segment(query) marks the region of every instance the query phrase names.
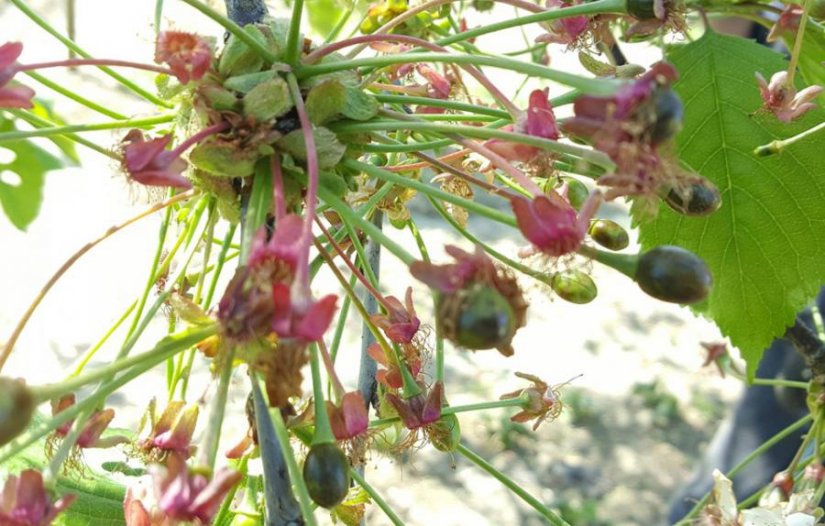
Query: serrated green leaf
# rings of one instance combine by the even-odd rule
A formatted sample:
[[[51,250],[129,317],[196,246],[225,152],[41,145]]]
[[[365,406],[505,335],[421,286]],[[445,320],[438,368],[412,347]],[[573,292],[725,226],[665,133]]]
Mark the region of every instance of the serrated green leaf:
[[[656,219],[641,225],[640,239],[644,248],[662,244],[677,244],[695,252],[706,261],[714,275],[714,288],[702,313],[715,321],[723,333],[739,348],[752,376],[766,346],[792,323],[797,312],[811,300],[825,281],[825,205],[825,180],[822,176],[822,142],[815,140],[800,141],[775,157],[755,157],[752,153],[756,146],[794,135],[825,118],[821,109],[809,113],[797,123],[784,124],[768,113],[755,113],[762,105],[754,74],[760,71],[766,78],[788,66],[784,59],[773,51],[748,40],[708,33],[699,40],[671,51],[667,57],[679,70],[681,79],[674,87],[685,103],[684,129],[678,137],[679,159],[687,166],[711,180],[721,191],[723,204],[717,212],[705,218],[684,218],[663,205]]]
[[[0,150],[6,149],[14,153],[14,158],[11,162],[6,164],[0,163],[0,174],[7,172],[14,174],[8,178],[0,177],[0,206],[13,225],[24,232],[28,226],[36,217],[39,211],[43,197],[43,186],[46,172],[61,168],[63,164],[59,159],[30,140],[5,141],[0,146]],[[10,131],[14,129],[12,121],[5,119],[0,114],[0,131]],[[9,181],[13,177],[18,180]]]
[[[294,105],[287,83],[281,77],[276,77],[257,85],[245,95],[243,100],[244,114],[255,118],[259,122],[265,121],[282,116],[288,112]]]

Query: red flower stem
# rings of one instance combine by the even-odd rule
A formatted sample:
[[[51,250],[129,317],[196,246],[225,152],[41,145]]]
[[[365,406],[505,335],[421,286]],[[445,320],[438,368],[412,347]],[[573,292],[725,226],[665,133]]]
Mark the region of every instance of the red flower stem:
[[[286,213],[285,191],[284,190],[283,175],[279,155],[270,155],[270,161],[273,183],[273,198],[276,222],[282,218]]]
[[[179,156],[184,153],[187,149],[213,135],[223,132],[231,127],[229,123],[224,121],[206,128],[198,132],[185,140],[171,151],[177,156]]]
[[[14,67],[15,71],[21,72],[60,67],[71,67],[88,65],[93,66],[126,67],[134,69],[144,70],[167,75],[174,76],[174,72],[170,69],[160,66],[121,60],[101,59],[68,59],[66,60],[36,63],[30,64],[19,64]]]
[[[374,288],[367,278],[357,268],[351,261],[340,246],[318,218],[316,218],[316,222],[329,242],[337,253],[345,263],[350,270],[358,279],[369,293],[378,301],[387,312],[391,312],[391,308],[380,292]]]
[[[331,381],[336,402],[339,402],[345,393],[345,391],[342,383],[336,372],[327,347],[323,339],[320,339],[317,343],[324,365],[324,366]]]
[[[294,74],[288,73],[287,78],[290,91],[300,123],[306,150],[307,176],[307,187],[305,199],[305,216],[300,243],[303,248],[299,253],[296,266],[295,285],[308,293],[309,289],[309,250],[313,240],[312,231],[312,223],[316,214],[319,171],[316,145],[314,139],[312,124],[306,111],[298,83]]]
[[[305,59],[305,63],[310,64],[335,51],[348,46],[371,42],[396,42],[405,43],[438,52],[449,52],[446,48],[416,37],[405,35],[370,34],[351,38],[334,43],[319,49],[309,55]],[[482,85],[496,100],[502,106],[516,119],[521,112],[477,67],[470,65],[459,65]]]

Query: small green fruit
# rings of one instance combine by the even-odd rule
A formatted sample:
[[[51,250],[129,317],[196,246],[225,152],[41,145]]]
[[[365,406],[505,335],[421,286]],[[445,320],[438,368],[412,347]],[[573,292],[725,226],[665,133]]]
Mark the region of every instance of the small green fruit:
[[[320,506],[330,509],[341,503],[346,496],[350,486],[350,467],[346,456],[335,443],[322,443],[312,445],[304,463],[303,476],[309,494],[313,501]]]
[[[588,232],[592,239],[600,245],[610,250],[616,251],[625,249],[629,244],[629,237],[627,231],[619,224],[611,220],[601,219],[591,222]]]
[[[684,188],[677,189],[672,187],[664,199],[667,205],[675,211],[687,216],[706,216],[716,211],[721,205],[721,196],[717,188],[713,184],[703,178],[701,181],[695,182]]]
[[[36,404],[30,392],[22,379],[14,379],[6,377],[0,377],[0,445],[4,445],[22,433],[29,426]]]
[[[457,319],[455,335],[455,343],[468,349],[475,350],[490,349],[505,345],[512,339],[516,329],[516,322],[513,310],[510,304],[504,296],[491,286],[486,284],[477,284],[467,290],[459,291],[461,298]]]
[[[553,275],[551,282],[551,289],[563,299],[569,302],[577,304],[585,304],[594,300],[598,293],[596,284],[588,274],[578,270],[567,270]]]

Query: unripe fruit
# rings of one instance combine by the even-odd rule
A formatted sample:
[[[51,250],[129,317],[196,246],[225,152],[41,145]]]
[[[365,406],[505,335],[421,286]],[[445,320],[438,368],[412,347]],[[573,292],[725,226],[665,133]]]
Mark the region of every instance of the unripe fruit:
[[[696,303],[705,299],[712,288],[712,276],[705,262],[695,254],[678,246],[663,245],[652,249],[641,256],[638,261],[635,280],[643,291],[653,297],[663,301],[684,304]]]
[[[0,377],[0,445],[4,445],[22,433],[27,427],[30,422],[36,406],[34,399],[22,379],[14,379],[6,377]]]
[[[703,216],[708,215],[716,211],[721,205],[721,197],[719,191],[713,184],[704,179],[693,183],[683,189],[672,188],[664,199],[667,205],[675,211],[688,216]]]
[[[457,291],[459,298],[450,298],[446,301],[459,300],[455,323],[455,332],[452,339],[460,346],[473,350],[492,349],[508,343],[512,338],[516,329],[516,322],[513,310],[507,299],[492,286],[479,283],[466,290]]]
[[[591,302],[597,295],[597,288],[595,283],[589,275],[584,272],[577,270],[569,270],[554,274],[551,281],[551,289],[563,299],[572,303],[579,304],[585,304]]]
[[[615,251],[622,250],[629,245],[629,237],[627,231],[619,224],[611,220],[600,219],[591,222],[588,232],[592,239],[597,243],[603,247]]]
[[[658,88],[652,94],[655,113],[655,120],[651,125],[648,130],[652,144],[660,144],[668,140],[677,134],[681,130],[682,126],[684,110],[682,102],[678,95],[670,88]]]
[[[567,184],[567,198],[570,203],[576,210],[580,209],[588,197],[590,192],[584,183],[572,177],[562,177],[562,181]]]
[[[304,463],[303,476],[309,495],[316,504],[329,509],[341,503],[346,496],[350,486],[350,465],[345,455],[336,444],[331,442],[312,445]]]
[[[654,7],[654,0],[627,0],[626,5],[628,14],[638,20],[650,20],[656,18]]]

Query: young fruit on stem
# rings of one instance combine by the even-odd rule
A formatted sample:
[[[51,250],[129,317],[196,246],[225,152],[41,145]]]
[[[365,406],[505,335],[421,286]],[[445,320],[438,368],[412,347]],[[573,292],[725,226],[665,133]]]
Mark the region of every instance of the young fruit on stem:
[[[721,197],[719,192],[715,185],[705,179],[700,179],[682,188],[670,188],[664,198],[665,203],[675,211],[687,216],[706,216],[716,211],[721,205]]]
[[[629,236],[626,230],[620,225],[613,220],[600,219],[591,222],[588,233],[594,241],[603,247],[613,251],[617,251],[625,249],[629,244]]]
[[[653,297],[667,302],[689,304],[700,302],[707,297],[712,287],[712,275],[705,262],[695,254],[678,246],[663,245],[652,249],[639,257],[635,276],[635,280],[643,291]]]
[[[303,476],[309,494],[313,501],[320,506],[327,508],[332,508],[342,502],[350,488],[350,468],[349,463],[345,455],[335,443],[327,442],[312,445],[304,463]]]
[[[22,379],[14,379],[6,377],[0,377],[0,446],[8,443],[26,429],[31,419],[36,406],[34,398]]]

